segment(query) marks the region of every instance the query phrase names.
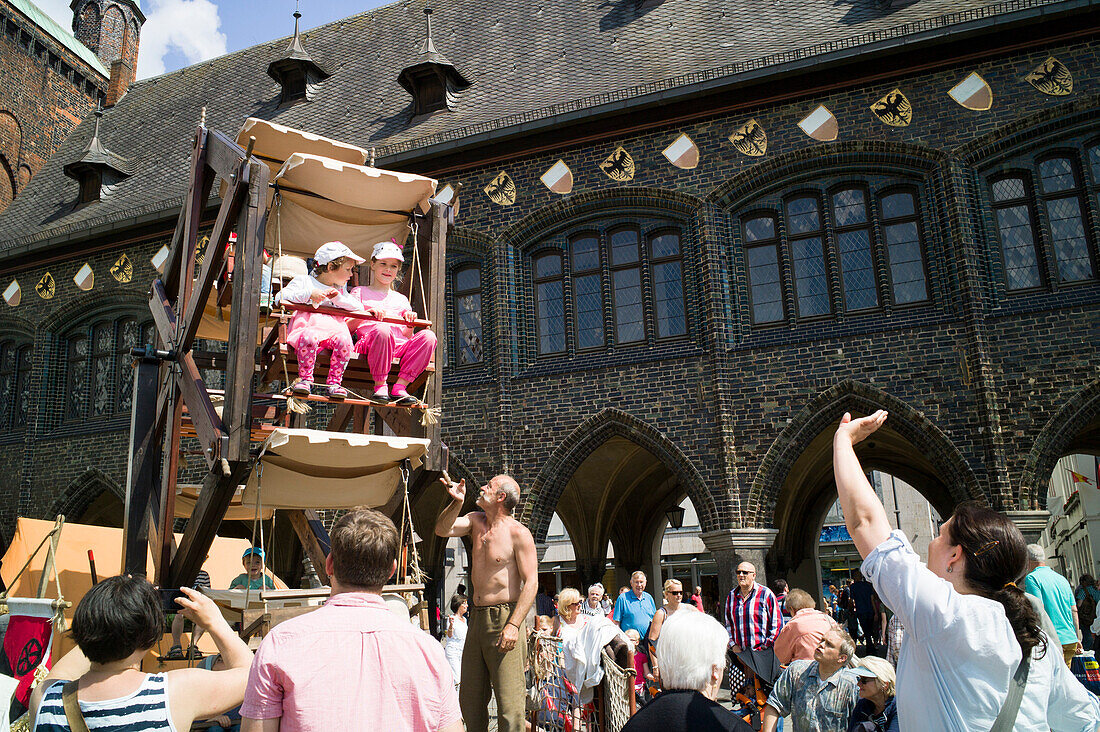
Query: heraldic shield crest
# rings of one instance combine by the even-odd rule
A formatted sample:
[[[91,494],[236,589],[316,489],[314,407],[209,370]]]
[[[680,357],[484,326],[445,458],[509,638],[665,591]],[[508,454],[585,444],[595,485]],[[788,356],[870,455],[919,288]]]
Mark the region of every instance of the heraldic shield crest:
[[[56,295],[56,283],[50,272],[46,272],[36,285],[35,290],[42,299],[50,300]]]
[[[604,160],[599,165],[600,169],[613,180],[620,182],[625,182],[633,179],[636,171],[635,163],[631,155],[620,145]]]
[[[762,156],[766,154],[768,145],[768,139],[765,129],[754,119],[750,119],[730,135],[728,139],[739,152],[747,156]]]
[[[911,102],[900,89],[895,88],[870,106],[870,110],[877,119],[887,125],[897,127],[904,127],[909,125],[913,118],[913,110]]]
[[[133,265],[131,261],[124,252],[109,269],[111,274],[119,283],[127,283],[131,281],[133,276]]]
[[[1054,96],[1062,96],[1069,95],[1073,90],[1073,78],[1071,73],[1065,65],[1054,57],[1048,57],[1045,61],[1023,78],[1043,94]]]
[[[515,203],[517,195],[517,189],[515,183],[506,172],[500,171],[484,189],[485,194],[495,203],[504,206],[509,206]]]

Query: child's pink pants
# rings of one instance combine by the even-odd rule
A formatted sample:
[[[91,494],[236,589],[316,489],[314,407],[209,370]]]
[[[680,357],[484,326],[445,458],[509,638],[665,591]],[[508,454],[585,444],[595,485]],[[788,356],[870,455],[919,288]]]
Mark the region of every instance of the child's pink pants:
[[[400,336],[395,327],[385,323],[369,322],[360,326],[357,331],[358,339],[355,345],[356,352],[366,355],[368,366],[375,384],[382,384],[387,382],[393,359],[400,358],[399,379],[411,382],[425,370],[433,355],[437,339],[434,333],[426,329],[417,332],[406,341]]]
[[[352,352],[352,344],[349,332],[337,334],[318,340],[318,333],[307,327],[299,334],[295,350],[298,360],[298,376],[304,381],[313,382],[317,352],[322,349],[331,350],[330,363],[326,383],[330,385],[340,385]]]

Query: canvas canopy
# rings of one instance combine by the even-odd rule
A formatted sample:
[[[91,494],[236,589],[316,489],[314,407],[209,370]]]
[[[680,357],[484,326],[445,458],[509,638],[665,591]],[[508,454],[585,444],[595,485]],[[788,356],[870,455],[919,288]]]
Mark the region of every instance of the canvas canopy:
[[[253,506],[258,502],[267,507],[304,509],[317,508],[348,508],[361,505],[376,507],[386,504],[401,484],[401,464],[408,459],[410,470],[418,466],[430,443],[429,439],[281,428],[273,431],[264,444],[262,454],[250,476],[242,497],[243,506]]]
[[[189,518],[193,512],[202,486],[194,484],[181,484],[177,486],[177,491],[174,503],[174,513],[177,518]],[[246,505],[242,503],[242,497],[244,486],[239,486],[230,502],[223,520],[253,521],[257,516],[255,505]],[[263,520],[270,520],[275,512],[271,507],[260,507],[259,518]]]
[[[266,237],[269,247],[281,246],[282,253],[310,257],[321,243],[334,240],[341,241],[362,257],[369,258],[373,244],[392,238],[402,246],[407,237],[409,217],[416,209],[426,213],[430,208],[429,200],[435,191],[436,181],[426,177],[353,164],[313,154],[297,152],[288,158],[274,178],[279,197],[277,208],[268,217]]]

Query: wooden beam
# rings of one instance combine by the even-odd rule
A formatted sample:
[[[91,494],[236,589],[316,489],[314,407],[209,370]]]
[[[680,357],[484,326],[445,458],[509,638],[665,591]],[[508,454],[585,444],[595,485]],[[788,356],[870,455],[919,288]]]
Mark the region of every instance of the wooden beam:
[[[450,212],[450,206],[433,201],[431,205],[431,241],[424,275],[427,305],[424,317],[436,324],[436,332],[442,339],[446,332],[444,299],[446,264],[446,242]],[[448,468],[447,453],[442,444],[442,422],[437,422],[423,428],[423,435],[431,440],[424,462],[424,470],[442,472]],[[430,406],[442,406],[442,373],[437,373],[429,376],[423,398]],[[439,344],[435,356],[439,355]]]
[[[232,139],[217,130],[210,130],[207,139],[206,165],[213,169],[223,180],[229,182],[234,176],[239,174],[240,167],[245,158],[245,150]],[[253,156],[252,161],[258,164],[263,164]]]
[[[143,576],[147,575],[147,555],[150,530],[156,525],[152,510],[158,493],[161,462],[161,447],[160,434],[163,427],[158,401],[159,364],[155,359],[141,358],[135,368],[134,378],[124,524],[124,540],[121,573]],[[168,408],[165,402],[164,414]]]
[[[176,377],[176,381],[206,458],[208,465],[212,465],[215,459],[228,457],[219,453],[221,441],[226,434],[225,426],[214,408],[205,385],[191,354],[185,352],[178,355],[178,362],[180,369]]]
[[[209,242],[195,288],[188,299],[181,318],[177,343],[178,350],[185,351],[190,349],[200,325],[204,309],[215,280],[224,267],[226,246],[231,228],[237,221],[247,193],[239,175],[229,185],[226,198],[222,202]]]
[[[167,295],[164,284],[161,279],[157,278],[153,281],[150,294],[149,307],[160,339],[169,349],[175,343],[177,331],[177,323],[175,311],[172,307]]]
[[[314,568],[316,573],[322,584],[331,585],[331,580],[327,574],[325,561],[327,555],[320,543],[304,511],[300,510],[287,510],[282,513],[288,518]]]
[[[352,405],[340,403],[334,411],[326,427],[327,431],[343,432],[351,418],[353,413],[353,409]]]
[[[222,465],[219,460],[206,475],[195,506],[177,550],[172,560],[166,586],[175,587],[190,586],[200,570],[237,487],[247,479],[251,466],[249,462],[229,462],[229,474],[222,473]]]
[[[230,318],[223,419],[228,437],[227,452],[221,456],[233,461],[249,461],[250,442],[252,381],[256,368],[256,335],[262,274],[263,239],[265,219],[264,214],[270,170],[265,164],[253,158],[249,165],[242,170],[240,183],[248,187],[248,202],[242,209],[238,218],[232,308]]]
[[[194,213],[193,208],[188,204],[194,200],[194,193],[196,189],[202,192],[201,198],[204,203],[208,199],[214,176],[210,174],[206,164],[207,138],[207,129],[200,124],[195,135],[190,172],[190,185],[179,214],[162,276],[168,298],[175,301],[178,291],[180,266],[184,261],[183,245],[186,240],[184,235],[188,228],[188,220]],[[193,229],[197,230],[198,224],[196,219]]]

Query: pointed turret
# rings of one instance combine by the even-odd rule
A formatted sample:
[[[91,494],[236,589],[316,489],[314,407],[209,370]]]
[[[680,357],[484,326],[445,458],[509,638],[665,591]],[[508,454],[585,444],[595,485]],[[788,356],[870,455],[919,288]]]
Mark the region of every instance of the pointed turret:
[[[103,110],[101,105],[94,111],[95,121],[92,136],[78,159],[65,165],[63,171],[65,175],[77,181],[80,185],[78,203],[87,203],[99,200],[108,189],[133,173],[133,167],[130,161],[106,148],[100,140],[100,126]]]
[[[413,96],[413,115],[418,116],[452,108],[453,97],[456,92],[469,87],[470,83],[444,55],[437,50],[432,37],[432,9],[425,6],[426,30],[425,38],[419,49],[418,62],[402,70],[398,78],[399,83]]]
[[[269,64],[267,72],[281,86],[280,106],[303,100],[308,101],[312,99],[316,86],[331,75],[315,62],[302,45],[299,30],[299,20],[302,16],[297,9],[293,15],[295,21],[294,34],[290,43],[282,56]]]

